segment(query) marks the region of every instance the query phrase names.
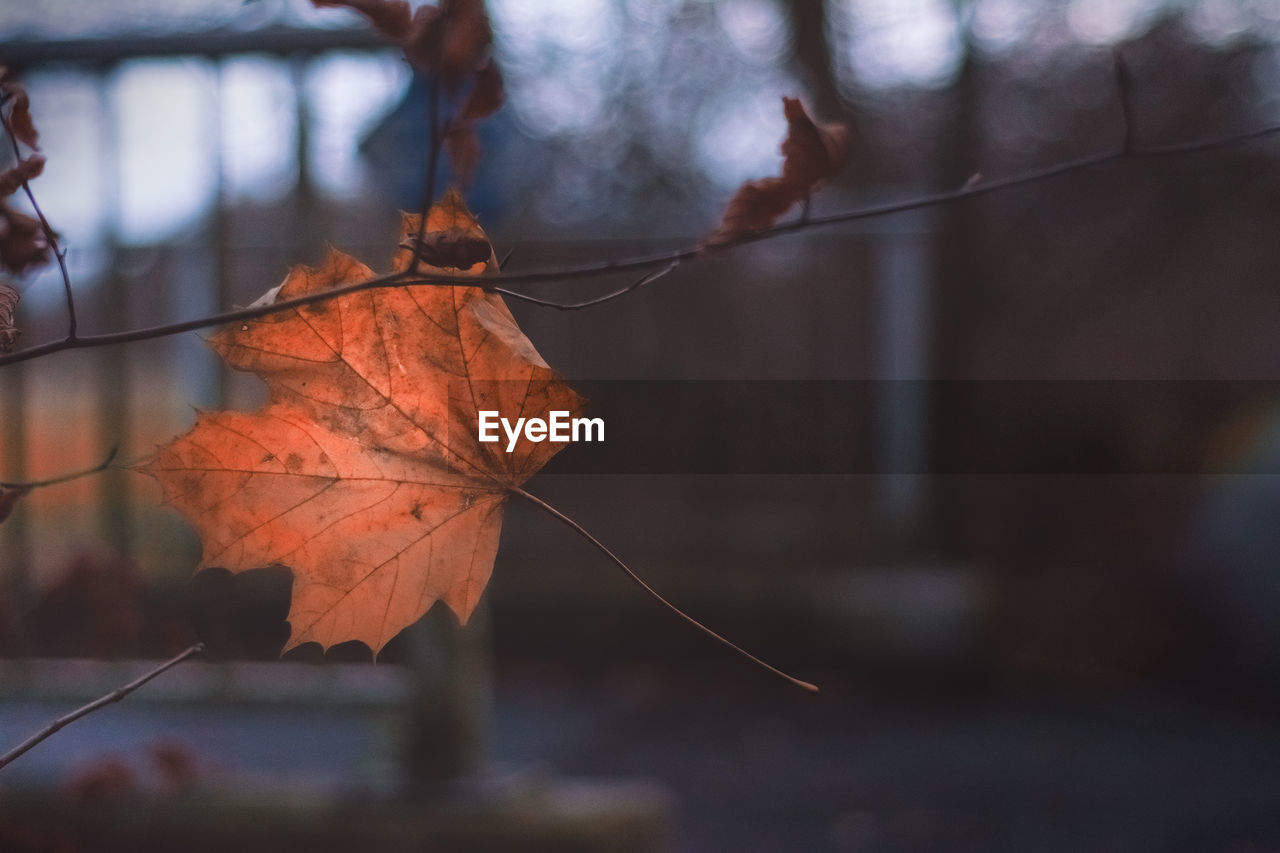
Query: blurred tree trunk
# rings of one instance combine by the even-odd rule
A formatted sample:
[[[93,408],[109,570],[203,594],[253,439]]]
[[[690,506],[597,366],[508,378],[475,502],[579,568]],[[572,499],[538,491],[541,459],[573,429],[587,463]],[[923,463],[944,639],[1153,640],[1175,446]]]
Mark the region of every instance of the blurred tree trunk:
[[[979,199],[943,205],[938,211],[934,240],[933,286],[931,376],[947,379],[972,378],[970,334],[976,320],[974,312],[982,279],[981,261],[977,247],[981,232]],[[935,182],[938,190],[945,191],[962,187],[979,168],[982,148],[981,96],[978,65],[967,23],[972,0],[953,0],[963,51],[960,69],[950,92],[951,108],[943,120],[938,137],[941,146],[933,158],[936,165]],[[962,557],[963,521],[963,478],[938,476],[926,529],[934,530],[934,546],[946,553]],[[954,394],[934,395],[939,404],[932,414],[931,470],[954,469],[957,433],[945,426],[955,420],[945,405],[958,399]]]

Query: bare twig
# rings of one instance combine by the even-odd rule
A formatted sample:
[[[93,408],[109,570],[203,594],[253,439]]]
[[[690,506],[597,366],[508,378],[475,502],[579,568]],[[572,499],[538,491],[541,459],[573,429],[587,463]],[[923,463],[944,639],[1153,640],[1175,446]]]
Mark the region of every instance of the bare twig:
[[[589,308],[629,294],[667,275],[679,266],[680,261],[674,261],[662,269],[649,273],[624,287],[587,300],[574,303],[567,303],[542,298],[500,287],[485,288],[513,299],[565,311]]]
[[[597,278],[617,273],[659,268],[803,230],[882,217],[902,212],[943,205],[1044,181],[1106,164],[1131,159],[1149,159],[1196,154],[1238,145],[1280,133],[1280,123],[1246,132],[1203,140],[1127,150],[1121,148],[1089,155],[1005,178],[968,182],[960,188],[835,214],[780,224],[713,247],[693,246],[678,251],[591,264],[499,275],[482,279],[411,275],[405,270],[381,275],[363,282],[253,308],[235,310],[179,322],[120,332],[56,340],[0,356],[0,366],[40,357],[66,349],[87,348],[140,341],[251,319],[365,290],[406,285],[477,286],[492,289],[514,284],[532,284]],[[561,307],[546,299],[547,307]]]
[[[117,454],[118,447],[112,446],[103,460],[93,467],[39,481],[11,482],[0,481],[0,488],[29,489],[50,486],[66,482],[103,471],[111,464]]]
[[[151,680],[187,659],[204,651],[204,643],[196,643],[175,657],[163,663],[131,682],[55,720],[0,757],[0,768],[2,768],[66,726],[110,704],[118,702]]]
[[[530,502],[571,528],[600,551],[624,572],[627,577],[662,605],[698,630],[754,663],[790,683],[811,693],[816,693],[820,690],[816,685],[791,676],[751,654],[686,613],[658,593],[605,545],[577,522],[546,502],[516,486],[510,491]]]

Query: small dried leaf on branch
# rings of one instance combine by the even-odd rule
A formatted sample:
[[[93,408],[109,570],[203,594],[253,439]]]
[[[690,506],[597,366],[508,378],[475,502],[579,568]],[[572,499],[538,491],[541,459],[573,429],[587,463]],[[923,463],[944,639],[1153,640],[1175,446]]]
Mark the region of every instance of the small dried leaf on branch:
[[[6,520],[11,514],[19,500],[31,491],[30,487],[22,487],[10,488],[0,487],[0,523]]]
[[[430,71],[436,67],[441,42],[444,19],[440,8],[433,5],[424,5],[414,11],[406,37],[398,42],[410,64],[420,69]]]
[[[473,73],[486,61],[492,40],[492,30],[481,0],[445,0],[439,5],[423,5],[411,12],[406,0],[311,0],[315,7],[346,7],[361,13],[389,41],[401,47],[410,63],[422,70],[439,74],[451,88],[455,88],[468,75]]]
[[[496,65],[490,60],[476,72],[474,85],[445,136],[444,144],[453,165],[454,173],[460,183],[469,184],[477,166],[482,152],[474,127],[475,122],[493,114],[503,103],[503,88],[502,77]]]
[[[458,117],[459,121],[471,122],[485,118],[497,111],[502,105],[504,98],[503,80],[497,65],[490,59],[476,70],[474,85],[460,109]]]
[[[837,124],[816,124],[808,115],[799,99],[783,97],[784,113],[788,122],[788,134],[780,146],[784,157],[782,180],[791,187],[804,188],[805,194],[837,172],[844,162],[848,151],[848,128]]]
[[[7,197],[18,191],[24,183],[38,176],[42,173],[46,160],[45,156],[38,154],[34,154],[20,160],[14,165],[0,173],[0,198]]]
[[[409,4],[404,0],[312,0],[313,5],[318,8],[331,7],[344,7],[349,8],[361,14],[371,22],[377,31],[390,40],[398,43],[409,37],[411,18]]]
[[[34,150],[38,150],[38,133],[32,120],[28,93],[22,85],[9,77],[9,70],[0,65],[0,96],[7,101],[13,101],[7,123],[9,130],[18,141]]]
[[[784,158],[781,176],[750,181],[743,184],[727,205],[722,222],[703,242],[703,246],[716,246],[734,242],[750,233],[771,227],[794,204],[804,200],[824,181],[836,173],[843,164],[848,152],[848,133],[846,127],[830,124],[815,124],[798,99],[783,97],[784,114],[788,122],[788,133],[780,148]]]
[[[482,152],[478,138],[471,123],[454,124],[450,127],[444,138],[444,147],[452,163],[454,176],[460,185],[469,186],[477,168]]]
[[[21,273],[32,266],[47,263],[50,259],[51,252],[47,236],[39,221],[13,209],[4,203],[0,203],[0,265],[14,273]]]
[[[13,286],[0,281],[0,353],[6,353],[12,351],[20,332],[16,327],[14,321],[21,294]]]
[[[441,70],[447,83],[452,81],[454,85],[465,76],[477,71],[486,62],[488,49],[492,42],[492,30],[481,0],[444,0],[441,5],[446,24],[441,51]]]

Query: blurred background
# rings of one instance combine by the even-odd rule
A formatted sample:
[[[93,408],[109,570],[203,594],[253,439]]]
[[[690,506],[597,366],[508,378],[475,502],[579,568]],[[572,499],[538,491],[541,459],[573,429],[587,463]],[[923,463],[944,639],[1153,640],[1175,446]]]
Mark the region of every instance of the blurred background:
[[[274,662],[287,633],[288,572],[191,574],[199,543],[146,479],[121,468],[31,494],[0,528],[0,728],[5,744],[199,638],[210,653],[0,771],[0,807],[36,790],[49,812],[129,799],[132,817],[57,837],[87,850],[106,837],[140,849],[185,836],[218,809],[183,810],[198,790],[304,791],[334,831],[333,808],[367,809],[430,789],[436,849],[644,850],[1280,850],[1280,383],[1280,207],[1276,143],[1267,138],[1201,153],[1118,162],[951,204],[806,231],[688,263],[645,290],[584,313],[511,306],[546,361],[584,388],[608,423],[607,448],[565,450],[529,487],[598,535],[675,602],[764,658],[823,686],[819,697],[799,695],[671,619],[569,532],[524,506],[511,506],[484,611],[462,632],[438,612],[391,643],[373,668],[363,646],[303,647]],[[817,118],[851,127],[851,164],[813,199],[817,215],[921,196],[1118,148],[1125,135],[1113,54],[1130,68],[1133,143],[1140,148],[1232,135],[1280,123],[1280,7],[1269,0],[489,0],[507,104],[479,127],[484,156],[468,198],[512,272],[682,249],[710,230],[739,183],[778,172],[782,95],[799,95]],[[151,325],[247,304],[331,244],[385,269],[399,213],[419,204],[426,151],[425,84],[353,14],[282,0],[20,4],[0,1],[0,58],[26,82],[48,167],[32,188],[65,242],[84,334]],[[95,464],[113,444],[127,464],[191,425],[194,407],[255,408],[264,398],[257,379],[229,372],[194,334],[60,355],[0,369],[0,479],[38,479]],[[18,282],[24,344],[60,337],[66,327],[59,276],[48,269]],[[246,842],[283,829],[264,811],[217,828]],[[538,285],[538,295],[580,299],[624,280]],[[404,817],[377,812],[370,838]]]

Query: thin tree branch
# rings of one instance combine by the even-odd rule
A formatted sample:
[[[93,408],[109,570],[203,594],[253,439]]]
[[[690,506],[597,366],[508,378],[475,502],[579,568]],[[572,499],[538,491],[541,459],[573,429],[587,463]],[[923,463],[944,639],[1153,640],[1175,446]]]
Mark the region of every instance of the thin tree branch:
[[[163,663],[131,682],[55,720],[0,757],[0,768],[2,768],[66,726],[110,704],[118,702],[148,682],[187,659],[204,651],[204,643],[196,643],[175,657]]]
[[[520,496],[571,528],[600,551],[625,573],[627,577],[663,606],[700,631],[754,663],[790,683],[811,693],[816,693],[820,690],[816,685],[791,676],[751,654],[686,613],[659,594],[604,544],[574,520],[541,499],[516,486],[510,490],[514,494]]]
[[[0,488],[30,489],[50,486],[70,481],[105,470],[117,456],[118,448],[113,445],[103,460],[93,467],[39,481],[13,482],[0,481]]]
[[[507,274],[484,278],[410,275],[406,270],[385,274],[362,282],[254,308],[240,309],[180,322],[113,333],[56,340],[0,356],[0,366],[25,361],[67,349],[86,348],[141,341],[255,318],[365,290],[406,285],[471,286],[494,289],[508,285],[571,281],[663,267],[799,231],[869,219],[961,201],[1078,172],[1109,163],[1133,159],[1147,159],[1196,154],[1221,149],[1280,134],[1280,123],[1246,132],[1203,140],[1146,147],[1127,151],[1120,149],[1102,152],[999,179],[969,182],[957,189],[867,207],[836,214],[793,221],[744,235],[736,240],[712,247],[697,245],[673,252],[591,264]],[[547,307],[560,307],[547,299]]]
[[[487,289],[516,300],[565,311],[578,310],[595,306],[629,294],[667,275],[679,266],[680,261],[674,261],[662,269],[649,273],[626,286],[591,299],[574,303],[565,303],[538,297],[501,287],[492,287]]]

